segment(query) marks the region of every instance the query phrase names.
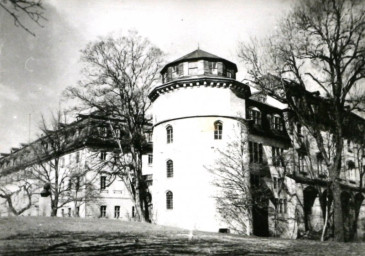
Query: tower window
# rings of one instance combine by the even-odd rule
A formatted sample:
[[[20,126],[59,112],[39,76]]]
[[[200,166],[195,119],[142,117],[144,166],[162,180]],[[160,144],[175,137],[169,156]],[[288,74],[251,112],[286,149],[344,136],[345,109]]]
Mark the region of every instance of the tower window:
[[[221,140],[222,138],[222,136],[223,126],[221,121],[216,121],[214,124],[214,139],[217,140]]]
[[[167,177],[169,178],[173,177],[173,162],[172,160],[168,160],[166,164],[167,170]]]
[[[166,194],[166,208],[169,209],[173,209],[173,193],[170,191],[169,190]]]
[[[189,71],[189,75],[197,75],[198,73],[198,62],[190,62],[188,63]]]
[[[167,126],[166,130],[167,134],[167,143],[172,143],[173,141],[173,130],[172,126],[168,125],[170,126]]]

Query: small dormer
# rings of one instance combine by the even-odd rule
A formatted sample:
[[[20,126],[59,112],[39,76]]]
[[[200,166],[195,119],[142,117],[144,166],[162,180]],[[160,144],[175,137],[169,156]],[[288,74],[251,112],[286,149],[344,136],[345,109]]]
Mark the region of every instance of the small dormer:
[[[236,78],[237,68],[236,64],[217,56],[199,49],[198,49],[168,64],[161,70],[162,82],[165,83],[182,78],[191,77],[207,76],[214,77],[222,77],[234,79]]]

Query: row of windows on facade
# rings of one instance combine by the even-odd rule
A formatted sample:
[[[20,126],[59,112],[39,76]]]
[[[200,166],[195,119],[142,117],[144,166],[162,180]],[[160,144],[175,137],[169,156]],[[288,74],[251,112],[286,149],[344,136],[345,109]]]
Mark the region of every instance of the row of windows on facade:
[[[273,114],[275,115],[267,115],[267,118],[270,124],[270,128],[275,130],[282,131],[284,130],[284,127],[282,118],[277,114]],[[247,119],[251,119],[255,125],[260,126],[262,125],[262,115],[260,110],[254,107],[252,107],[248,109],[248,112]]]
[[[233,69],[227,68],[225,64],[221,62],[216,62],[204,60],[203,63],[203,69],[199,70],[199,62],[197,61],[188,62],[188,70],[187,68],[188,74],[184,73],[184,62],[170,67],[168,67],[167,71],[163,74],[162,79],[163,83],[168,82],[176,78],[184,76],[205,75],[215,75],[222,76],[230,78],[235,78],[235,73]]]
[[[214,127],[214,139],[216,140],[220,140],[222,139],[223,131],[223,124],[221,121],[217,121],[213,123]],[[169,124],[166,128],[166,134],[167,142],[168,144],[173,143],[173,127],[170,125]]]
[[[107,207],[106,205],[102,205],[101,207],[100,205],[100,217],[104,218],[107,217]],[[114,206],[114,218],[120,218],[120,208],[121,210],[120,206]],[[136,217],[135,207],[133,205],[132,208],[132,216],[131,216],[132,218]]]

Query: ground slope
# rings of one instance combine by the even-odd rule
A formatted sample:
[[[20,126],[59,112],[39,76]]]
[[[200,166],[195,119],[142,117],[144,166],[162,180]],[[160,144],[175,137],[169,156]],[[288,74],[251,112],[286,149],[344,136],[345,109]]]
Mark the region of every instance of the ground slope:
[[[123,222],[118,220],[63,218],[29,217],[13,217],[11,218],[0,218],[0,255],[135,255],[338,255],[365,255],[365,244],[359,243],[353,243],[343,244],[331,242],[322,243],[313,241],[300,240],[268,239],[201,232],[194,231],[191,238],[191,231],[143,223],[129,222]]]

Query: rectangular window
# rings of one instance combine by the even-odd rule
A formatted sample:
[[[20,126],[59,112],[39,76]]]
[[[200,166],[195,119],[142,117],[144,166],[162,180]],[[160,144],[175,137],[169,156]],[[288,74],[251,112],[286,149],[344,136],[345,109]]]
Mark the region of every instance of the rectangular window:
[[[273,116],[273,129],[281,131],[283,131],[283,125],[281,117],[277,116]]]
[[[278,178],[277,177],[273,177],[273,185],[274,189],[277,189],[278,185]]]
[[[197,75],[198,73],[198,62],[189,62],[188,65],[189,71],[189,75]]]
[[[152,154],[148,154],[148,164],[150,164],[150,166],[153,162],[153,155]]]
[[[283,148],[273,147],[272,148],[272,162],[273,166],[275,166],[279,167],[280,166],[284,166],[283,161]]]
[[[263,146],[264,145],[253,142],[249,142],[249,153],[250,163],[263,163]]]
[[[106,189],[106,176],[101,176],[100,181],[100,189],[102,190]]]
[[[70,178],[68,182],[68,185],[67,190],[71,190],[72,188],[72,179]]]
[[[261,112],[257,110],[251,109],[248,111],[249,117],[249,119],[253,120],[254,124],[257,125],[261,125],[262,121],[261,123]]]
[[[100,217],[106,217],[106,206],[104,205],[103,204],[100,208]]]
[[[68,217],[71,217],[71,208],[68,208]]]
[[[100,152],[100,159],[102,160],[106,160],[106,155],[108,154],[104,151]]]
[[[132,217],[134,218],[136,214],[135,213],[135,208],[136,207],[132,206]]]
[[[347,142],[347,146],[348,152],[352,153],[353,151],[351,139],[350,141],[348,138]]]
[[[120,206],[115,206],[114,214],[114,218],[119,218],[120,216]]]
[[[75,187],[76,191],[78,191],[80,187],[80,177],[75,177],[76,181],[75,183]]]
[[[81,216],[80,215],[80,208],[78,205],[76,208],[76,212],[75,212],[77,217]]]
[[[80,152],[77,152],[76,155],[76,163],[79,163],[80,159]]]
[[[305,155],[303,154],[298,154],[298,169],[300,173],[307,173],[305,161]]]

